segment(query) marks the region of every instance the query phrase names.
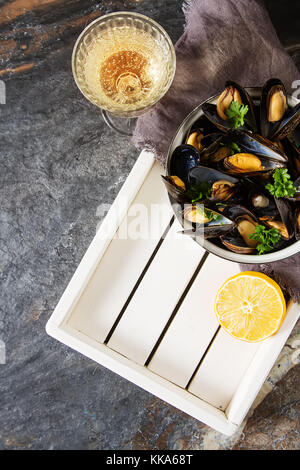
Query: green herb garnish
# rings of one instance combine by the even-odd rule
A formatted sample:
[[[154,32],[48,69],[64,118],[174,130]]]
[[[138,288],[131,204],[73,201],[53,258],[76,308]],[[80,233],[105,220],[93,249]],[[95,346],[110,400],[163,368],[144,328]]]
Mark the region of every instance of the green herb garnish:
[[[206,208],[202,205],[197,205],[197,210],[199,213],[200,214],[205,216],[209,221],[216,220],[221,221],[222,219],[221,215],[212,211],[211,210]]]
[[[276,169],[272,176],[273,176],[274,184],[266,184],[266,188],[273,196],[277,198],[286,197],[293,197],[297,189],[294,185],[289,174],[287,168],[281,169]]]
[[[230,146],[231,150],[232,150],[233,154],[238,153],[242,152],[241,151],[240,147],[234,142],[232,142]]]
[[[220,146],[224,146],[228,147],[231,151],[231,155],[233,155],[237,153],[240,153],[241,151],[240,147],[234,142],[232,142],[229,144],[227,144],[220,142]]]
[[[231,128],[236,129],[244,125],[245,119],[245,117],[249,110],[248,105],[240,104],[240,103],[236,101],[232,101],[230,105],[226,111],[226,114],[228,117],[229,124]]]
[[[256,248],[259,255],[272,251],[273,247],[281,240],[281,235],[279,231],[275,228],[268,229],[262,225],[257,225],[256,228],[255,233],[250,234],[248,238],[255,240],[259,242]]]
[[[211,196],[211,191],[212,187],[210,183],[204,181],[198,185],[191,186],[187,192],[186,193],[187,196],[191,201],[193,203],[206,199]]]

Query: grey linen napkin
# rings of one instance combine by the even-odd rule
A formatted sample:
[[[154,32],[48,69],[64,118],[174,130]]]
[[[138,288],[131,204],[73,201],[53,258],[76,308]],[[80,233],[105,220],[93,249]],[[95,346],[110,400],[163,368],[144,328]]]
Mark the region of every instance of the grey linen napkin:
[[[136,146],[152,150],[160,163],[165,164],[169,144],[178,127],[188,113],[207,98],[223,90],[225,81],[229,79],[237,82],[244,86],[261,86],[269,77],[278,77],[285,83],[288,92],[292,92],[292,82],[300,77],[299,72],[279,41],[268,14],[260,0],[192,0],[183,4],[186,22],[185,31],[176,44],[177,67],[173,84],[163,99],[150,111],[138,119],[133,139]],[[288,259],[270,264],[254,265],[241,265],[242,270],[254,270],[264,272],[274,278],[288,293],[294,300],[300,302],[300,253]]]

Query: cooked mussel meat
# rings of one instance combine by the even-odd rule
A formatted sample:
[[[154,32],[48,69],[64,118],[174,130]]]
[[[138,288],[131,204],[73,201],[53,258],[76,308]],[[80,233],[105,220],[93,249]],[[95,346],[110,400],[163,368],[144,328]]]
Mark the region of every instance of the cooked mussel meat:
[[[187,196],[186,195],[186,186],[184,182],[177,176],[162,176],[162,178],[169,194],[176,202],[181,203],[182,203],[188,200]]]
[[[225,132],[233,128],[232,123],[228,116],[228,111],[232,103],[236,103],[245,105],[249,108],[245,117],[245,122],[242,128],[249,129],[253,131],[257,131],[257,128],[254,105],[252,99],[243,87],[236,83],[228,80],[225,84],[225,89],[219,96],[217,100],[217,104],[215,105],[206,102],[202,107],[204,114],[216,127]]]
[[[282,139],[293,132],[300,122],[300,103],[293,107],[288,106],[286,90],[280,79],[273,78],[268,80],[263,87],[262,91],[260,111],[261,127],[261,133],[263,136],[273,140],[276,139]]]
[[[232,150],[231,145],[232,145],[232,141],[230,137],[226,135],[218,133],[214,133],[204,137],[202,140],[203,149],[200,155],[200,160],[209,163],[213,164],[223,160],[226,157],[232,154]]]
[[[238,89],[231,85],[228,85],[220,95],[217,101],[217,113],[221,119],[226,120],[228,119],[226,112],[230,106],[233,101],[237,102],[242,105],[242,99],[240,93]]]
[[[221,237],[222,243],[229,249],[237,253],[244,254],[250,254],[255,252],[258,242],[250,237],[250,235],[254,234],[257,226],[258,222],[255,216],[243,206],[230,206],[224,209],[224,216],[231,217],[236,224],[236,228],[231,232]]]
[[[182,212],[184,233],[189,235],[196,232],[204,237],[202,238],[215,238],[233,229],[235,225],[233,221],[224,216],[222,213],[203,204],[186,204]]]
[[[263,137],[270,138],[274,132],[276,126],[282,119],[286,112],[287,108],[287,97],[285,88],[283,84],[279,79],[274,78],[267,81],[264,85],[262,89],[261,102],[260,109],[261,129],[261,133]]]
[[[286,165],[277,161],[272,160],[257,156],[253,154],[245,153],[238,153],[225,158],[223,161],[224,170],[231,174],[240,174],[251,175],[261,173],[269,172]]]
[[[208,186],[210,191],[210,195],[205,195],[212,201],[218,202],[222,202],[226,201],[232,197],[240,188],[240,184],[238,179],[212,168],[202,166],[198,166],[189,171],[188,179],[190,187],[197,187],[201,188],[204,185]]]
[[[292,219],[292,213],[291,208],[288,202],[282,199],[274,198],[275,203],[278,211],[277,215],[273,216],[266,215],[258,218],[260,221],[269,228],[274,228],[278,230],[284,240],[289,240],[293,237],[294,233],[294,229]]]
[[[237,188],[237,184],[228,181],[223,179],[224,180],[220,180],[216,181],[212,184],[211,195],[211,199],[217,201],[222,201],[224,202],[228,200],[235,193]]]
[[[186,141],[186,144],[191,145],[196,148],[198,152],[201,152],[203,148],[203,146],[201,142],[204,136],[200,130],[193,130],[189,135]]]

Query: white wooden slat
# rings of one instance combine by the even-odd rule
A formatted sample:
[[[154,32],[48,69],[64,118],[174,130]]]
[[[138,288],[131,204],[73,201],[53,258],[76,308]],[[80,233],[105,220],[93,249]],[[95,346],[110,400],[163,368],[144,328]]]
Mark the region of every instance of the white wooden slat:
[[[151,170],[129,209],[127,215],[120,225],[116,235],[111,241],[94,273],[76,305],[68,322],[72,327],[101,342],[104,341],[143,270],[171,219],[172,214],[166,191],[161,179],[162,167],[156,163]],[[117,238],[126,235],[126,226],[130,232],[136,228],[140,233],[137,238]],[[159,216],[151,211],[153,207],[160,208]]]
[[[187,236],[178,233],[181,229],[180,223],[175,221],[152,262],[141,283],[123,315],[110,340],[108,346],[140,364],[144,364],[150,354],[181,296],[194,273],[204,253],[203,249]]]
[[[225,410],[232,398],[251,362],[260,346],[260,343],[249,343],[235,339],[222,329],[220,329],[189,387],[189,391],[200,398],[203,399],[221,410]]]
[[[218,289],[227,278],[238,273],[239,269],[237,264],[228,262],[213,255],[209,255],[177,313],[151,361],[149,365],[150,370],[156,373],[178,385],[186,387],[200,360],[217,330],[219,326],[214,311],[214,300]]]

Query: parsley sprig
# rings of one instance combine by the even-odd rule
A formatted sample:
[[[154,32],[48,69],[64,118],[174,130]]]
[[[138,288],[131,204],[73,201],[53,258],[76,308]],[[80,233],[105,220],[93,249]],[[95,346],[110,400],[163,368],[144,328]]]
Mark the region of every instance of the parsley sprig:
[[[220,225],[223,225],[222,220],[222,216],[219,214],[205,207],[201,204],[202,205],[197,204],[196,207],[197,212],[202,216],[203,216],[209,220],[210,221],[214,220],[216,221],[220,221]]]
[[[275,228],[268,229],[262,225],[257,225],[256,228],[255,233],[250,234],[248,238],[255,240],[259,242],[256,248],[259,255],[272,251],[274,247],[281,239],[281,235],[279,231]]]
[[[245,116],[247,115],[248,111],[248,105],[240,104],[240,103],[236,101],[232,101],[230,105],[226,111],[226,114],[228,117],[229,124],[231,128],[236,129],[244,125],[246,119]]]
[[[266,184],[266,188],[273,196],[277,198],[288,197],[293,197],[297,189],[294,185],[288,172],[286,168],[276,169],[272,176],[273,176],[274,184]]]
[[[231,144],[227,144],[220,142],[220,146],[224,146],[228,147],[231,151],[231,155],[233,155],[237,153],[239,153],[241,152],[241,148],[234,142],[229,143]]]
[[[212,185],[208,182],[205,181],[201,183],[200,184],[191,186],[187,192],[186,193],[187,197],[192,201],[190,202],[194,203],[210,197],[211,193]]]

